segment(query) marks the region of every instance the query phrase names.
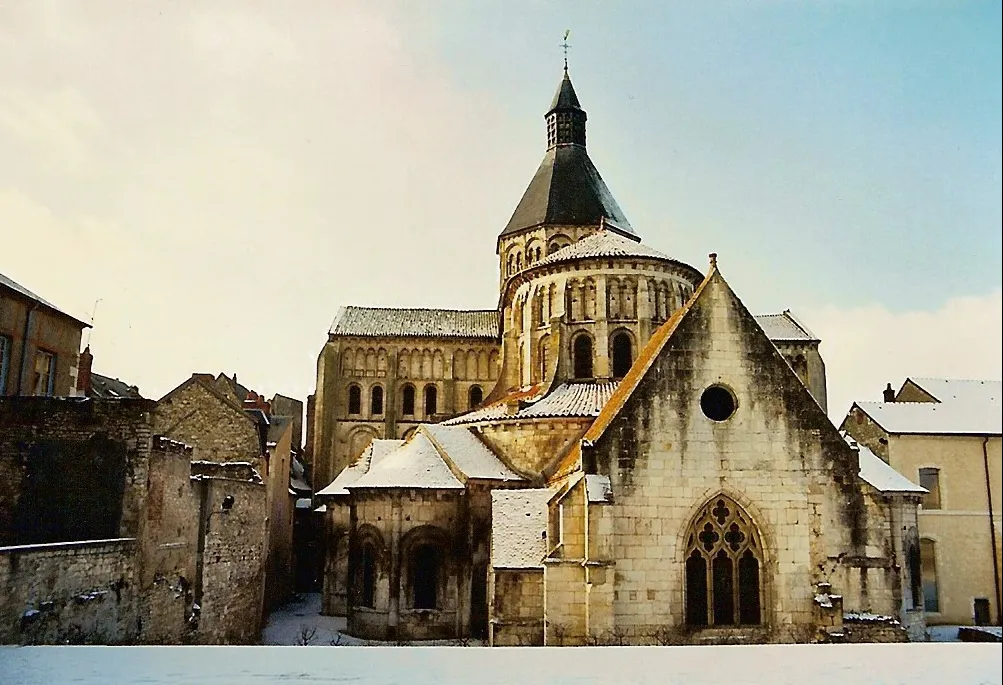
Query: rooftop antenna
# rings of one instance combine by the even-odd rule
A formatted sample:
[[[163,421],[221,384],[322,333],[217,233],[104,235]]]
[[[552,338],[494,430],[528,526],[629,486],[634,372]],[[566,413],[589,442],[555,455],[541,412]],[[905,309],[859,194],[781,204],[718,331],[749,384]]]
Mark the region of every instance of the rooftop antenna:
[[[567,42],[571,32],[571,29],[567,29],[564,34],[563,38],[563,42],[561,46],[563,50],[564,58],[564,71],[567,72],[568,70],[568,51],[572,46]]]
[[[95,304],[91,314],[90,321],[90,327],[87,332],[87,338],[86,342],[85,347],[89,347],[90,340],[98,304],[104,298],[98,298],[95,302]]]

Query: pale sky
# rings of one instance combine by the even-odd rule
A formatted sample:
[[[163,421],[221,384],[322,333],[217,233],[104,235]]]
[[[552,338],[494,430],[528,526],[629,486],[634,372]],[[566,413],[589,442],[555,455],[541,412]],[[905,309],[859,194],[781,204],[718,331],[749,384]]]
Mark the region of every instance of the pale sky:
[[[561,36],[570,27],[572,79],[589,118],[589,152],[643,242],[705,271],[708,252],[717,252],[722,273],[754,314],[792,308],[823,340],[832,417],[838,422],[853,399],[878,399],[886,381],[898,386],[906,376],[1001,378],[1001,15],[999,3],[859,1],[587,2],[163,2],[0,0],[0,271],[78,318],[89,319],[99,299],[91,342],[96,372],[134,382],[147,397],[158,398],[195,372],[234,372],[249,388],[304,398],[315,386],[315,362],[337,307],[344,304],[491,308],[497,301],[495,242],[545,152],[544,112],[561,77]]]

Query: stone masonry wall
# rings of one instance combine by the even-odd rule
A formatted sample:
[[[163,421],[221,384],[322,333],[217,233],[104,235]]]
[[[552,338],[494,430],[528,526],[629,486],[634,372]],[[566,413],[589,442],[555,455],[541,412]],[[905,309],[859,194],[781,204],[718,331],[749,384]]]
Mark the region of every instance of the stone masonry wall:
[[[532,478],[537,477],[556,457],[564,452],[572,441],[580,438],[591,423],[593,419],[557,419],[550,421],[544,420],[506,423],[502,422],[476,427],[480,438],[497,453],[503,455],[508,463],[519,472]]]
[[[177,644],[188,640],[188,620],[192,614],[198,542],[198,500],[193,491],[190,477],[192,448],[156,435],[152,442],[145,520],[138,543],[140,547],[140,584],[143,589],[139,608],[144,642],[156,644]]]
[[[610,475],[616,502],[612,507],[615,569],[613,608],[616,629],[634,643],[661,631],[685,626],[685,566],[690,524],[709,500],[722,493],[738,504],[759,536],[761,621],[778,641],[799,641],[814,633],[813,584],[821,579],[819,569],[840,556],[866,557],[867,512],[857,481],[857,460],[814,400],[721,277],[714,275],[623,408],[594,448],[599,472]],[[701,409],[701,395],[711,385],[722,385],[734,397],[736,409],[725,421],[710,420]]]
[[[139,526],[147,481],[147,453],[150,438],[149,415],[154,403],[147,400],[98,401],[81,398],[56,399],[40,397],[0,398],[0,504],[0,544],[27,544],[100,538],[135,537]]]
[[[220,478],[204,478],[197,483],[196,488],[203,506],[204,549],[202,553],[201,598],[196,592],[196,600],[201,599],[197,639],[201,644],[247,644],[256,642],[261,629],[266,564],[265,529],[268,510],[263,484]],[[226,509],[223,505],[227,497],[233,497],[232,508]]]
[[[138,582],[134,539],[58,543],[0,548],[0,643],[5,644],[109,644],[134,642],[138,639],[141,627],[137,619]]]
[[[489,587],[489,596],[492,597],[490,641],[491,646],[534,646],[543,644],[543,603],[544,587],[542,570],[534,569],[525,569],[513,570],[500,569],[492,571]]]
[[[264,473],[261,440],[253,420],[240,407],[236,406],[198,380],[193,378],[160,400],[154,413],[154,432],[195,448],[195,459],[216,462],[250,462],[259,473]]]

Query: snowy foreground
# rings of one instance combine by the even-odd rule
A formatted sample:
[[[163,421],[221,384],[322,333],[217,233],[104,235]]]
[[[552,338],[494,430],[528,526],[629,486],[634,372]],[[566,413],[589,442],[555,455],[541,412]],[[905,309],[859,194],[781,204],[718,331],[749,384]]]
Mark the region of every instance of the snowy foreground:
[[[846,685],[869,683],[912,685],[1002,684],[1000,644],[930,643],[925,644],[795,645],[697,647],[503,648],[446,647],[0,647],[0,683],[26,685],[58,684],[107,685],[142,683],[149,685],[226,685],[288,683],[363,683],[377,685],[521,685],[582,683],[595,685],[687,683],[696,684]]]

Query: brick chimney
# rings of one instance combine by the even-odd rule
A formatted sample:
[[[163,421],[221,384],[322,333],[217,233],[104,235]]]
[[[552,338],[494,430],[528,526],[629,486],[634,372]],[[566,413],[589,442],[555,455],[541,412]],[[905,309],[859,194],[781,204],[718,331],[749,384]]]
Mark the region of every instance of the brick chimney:
[[[883,402],[895,402],[895,392],[890,383],[888,383],[883,391]]]
[[[78,356],[78,365],[76,389],[84,396],[89,396],[92,389],[91,375],[93,358],[88,345]]]

